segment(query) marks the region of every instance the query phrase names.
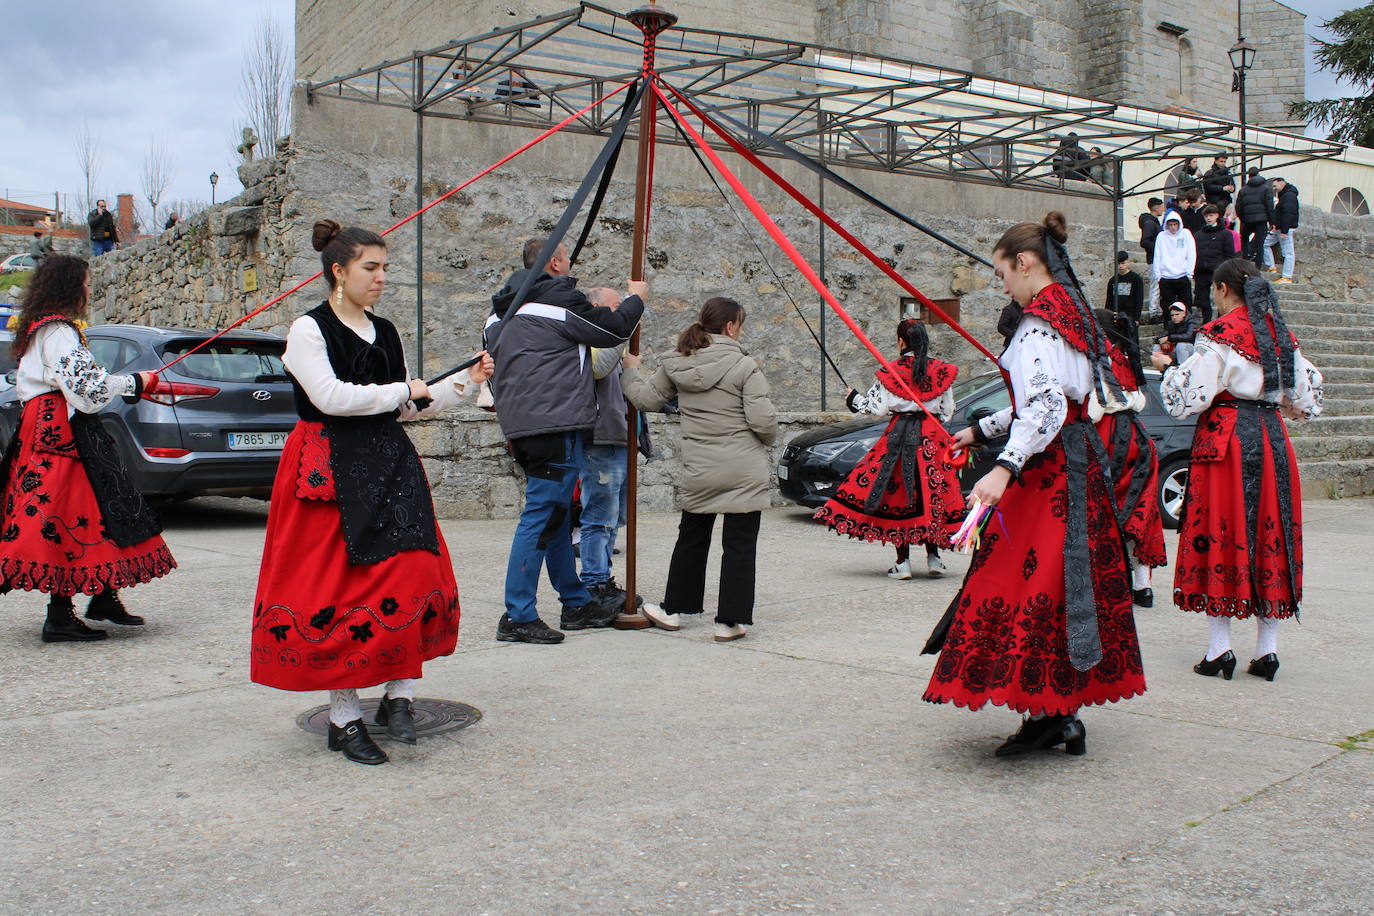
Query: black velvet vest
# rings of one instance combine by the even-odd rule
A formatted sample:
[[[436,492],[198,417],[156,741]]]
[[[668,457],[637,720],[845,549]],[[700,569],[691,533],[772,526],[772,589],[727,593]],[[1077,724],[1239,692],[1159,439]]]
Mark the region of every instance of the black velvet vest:
[[[305,420],[321,422],[330,446],[330,464],[335,483],[348,561],[353,565],[375,564],[401,552],[418,549],[438,553],[437,528],[430,492],[418,454],[398,421],[399,410],[369,416],[341,417],[327,415],[316,406],[293,377],[297,413]],[[320,327],[331,366],[339,380],[357,384],[385,384],[405,380],[404,352],[394,324],[368,313],[376,332],[376,341],[369,344],[339,320],[327,301],[307,313]]]

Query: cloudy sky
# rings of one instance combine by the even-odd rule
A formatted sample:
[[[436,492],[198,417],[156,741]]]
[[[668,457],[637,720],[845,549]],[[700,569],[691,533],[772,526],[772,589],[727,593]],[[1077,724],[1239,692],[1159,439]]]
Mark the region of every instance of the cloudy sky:
[[[98,193],[112,199],[119,192],[140,193],[140,166],[151,141],[167,144],[174,158],[173,181],[163,200],[206,200],[210,193],[208,174],[219,173],[218,199],[237,194],[235,138],[242,125],[240,91],[242,60],[263,17],[275,17],[290,37],[294,0],[238,0],[229,4],[204,0],[141,0],[131,3],[50,0],[22,5],[23,26],[10,29],[5,53],[0,54],[0,84],[8,89],[0,118],[0,196],[51,206],[53,191],[76,195],[84,186],[72,139],[79,124],[86,120],[101,142]],[[1318,31],[1321,22],[1352,6],[1351,0],[1295,0],[1290,4],[1309,14],[1309,33]],[[1326,74],[1316,74],[1309,66],[1308,97],[1348,94]]]

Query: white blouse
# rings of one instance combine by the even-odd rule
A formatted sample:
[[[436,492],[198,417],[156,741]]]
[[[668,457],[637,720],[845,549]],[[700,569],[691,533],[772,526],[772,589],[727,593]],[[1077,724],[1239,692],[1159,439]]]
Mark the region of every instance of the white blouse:
[[[338,378],[329,360],[323,335],[317,322],[309,316],[301,316],[294,321],[289,331],[283,362],[317,408],[330,416],[361,416],[385,413],[400,408],[402,420],[430,417],[457,404],[470,385],[470,371],[457,373],[430,389],[432,404],[420,412],[410,399],[409,383],[360,384],[343,381]],[[369,322],[367,329],[348,328],[368,343],[375,343],[376,328]]]
[[[1047,321],[1035,316],[1024,316],[998,363],[1010,374],[1013,388],[1015,412],[1011,406],[978,422],[985,438],[993,438],[1009,432],[1011,436],[999,457],[1019,472],[1030,458],[1042,451],[1054,440],[1067,418],[1067,399],[1084,402],[1093,389],[1091,365],[1087,357],[1070,346]]]
[[[865,394],[855,396],[852,405],[856,412],[882,417],[895,413],[917,413],[916,403],[890,391],[880,382],[875,382]],[[936,418],[942,423],[948,421],[953,412],[955,402],[951,389],[947,389],[938,397],[921,405],[925,412]]]
[[[1260,365],[1247,359],[1231,347],[1200,334],[1197,338],[1193,355],[1181,365],[1166,370],[1161,385],[1161,395],[1166,410],[1174,417],[1181,418],[1202,413],[1222,391],[1244,400],[1264,400],[1263,372]],[[1318,416],[1323,410],[1323,376],[1296,348],[1294,354],[1295,384],[1281,393],[1280,411],[1291,420],[1306,420]]]
[[[69,419],[77,409],[84,413],[96,413],[116,397],[134,395],[137,388],[135,376],[110,374],[96,363],[89,349],[82,345],[81,337],[72,326],[63,322],[54,322],[37,329],[17,366],[15,386],[19,397],[24,402],[55,390],[60,392],[67,402]]]

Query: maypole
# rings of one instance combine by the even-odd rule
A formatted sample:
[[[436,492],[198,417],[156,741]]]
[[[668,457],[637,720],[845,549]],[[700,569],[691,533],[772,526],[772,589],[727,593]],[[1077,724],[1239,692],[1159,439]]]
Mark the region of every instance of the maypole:
[[[630,279],[644,281],[647,238],[651,208],[658,95],[650,88],[655,78],[655,50],[658,35],[675,24],[679,17],[651,3],[629,13],[627,18],[642,31],[644,43],[642,73],[645,88],[640,117]],[[625,582],[626,597],[624,610],[614,623],[617,629],[644,629],[652,626],[651,622],[637,612],[637,486],[639,411],[627,401],[627,442]],[[629,352],[637,356],[640,351],[640,331],[636,327],[629,345]]]

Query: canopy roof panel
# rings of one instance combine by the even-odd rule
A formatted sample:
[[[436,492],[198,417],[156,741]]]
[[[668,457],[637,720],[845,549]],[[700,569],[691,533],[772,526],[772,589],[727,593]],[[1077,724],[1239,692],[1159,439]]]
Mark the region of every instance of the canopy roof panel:
[[[1156,110],[1113,103],[910,61],[866,55],[800,42],[677,26],[658,36],[657,73],[704,109],[727,115],[822,163],[903,174],[1111,199],[1155,189],[1180,156],[1232,153],[1242,145],[1239,123],[1188,112]],[[642,65],[642,33],[623,14],[586,2],[578,7],[306,85],[307,93],[407,109],[423,116],[546,128],[595,102],[614,86],[637,78]],[[1243,138],[1248,158],[1266,170],[1342,153],[1342,144],[1247,125]],[[567,129],[598,135],[609,132],[619,101],[594,108]],[[1120,187],[1120,165],[1141,162],[1147,177],[1132,187]],[[659,141],[680,145],[681,139],[665,124]]]

